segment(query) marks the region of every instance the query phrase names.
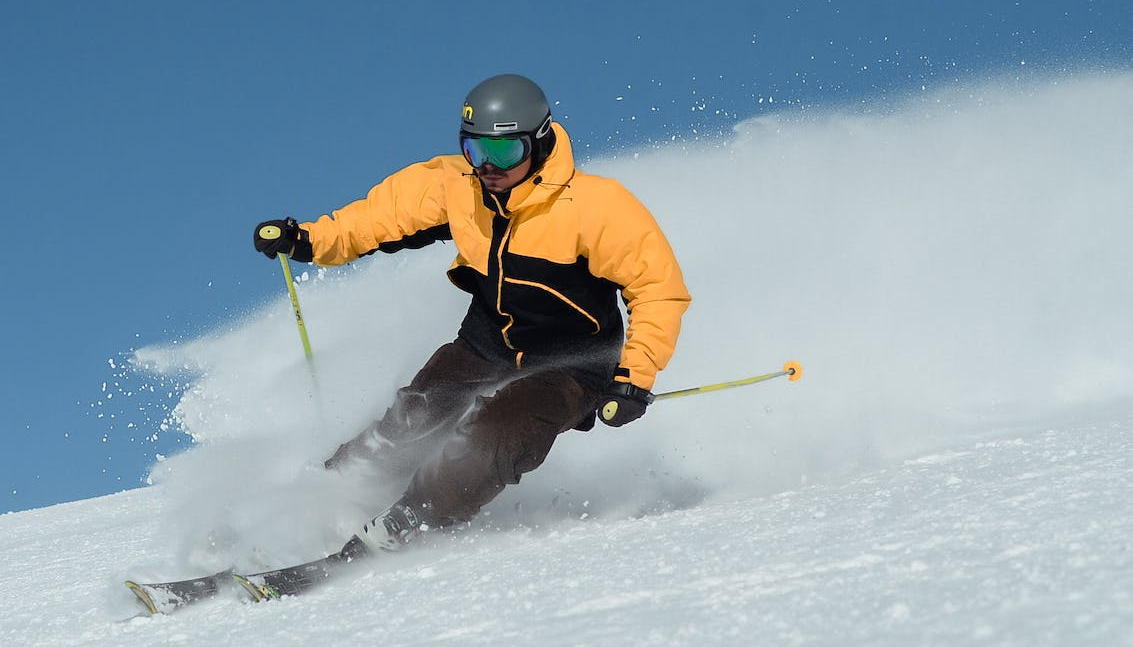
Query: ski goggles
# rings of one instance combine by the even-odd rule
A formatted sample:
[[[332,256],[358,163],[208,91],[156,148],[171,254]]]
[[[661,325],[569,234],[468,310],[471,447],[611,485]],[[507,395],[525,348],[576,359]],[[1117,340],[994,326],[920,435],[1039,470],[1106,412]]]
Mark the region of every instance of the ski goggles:
[[[464,157],[477,170],[485,164],[489,163],[501,170],[505,171],[517,166],[529,157],[532,149],[529,135],[507,138],[479,136],[465,133],[461,133],[460,139],[461,147]]]

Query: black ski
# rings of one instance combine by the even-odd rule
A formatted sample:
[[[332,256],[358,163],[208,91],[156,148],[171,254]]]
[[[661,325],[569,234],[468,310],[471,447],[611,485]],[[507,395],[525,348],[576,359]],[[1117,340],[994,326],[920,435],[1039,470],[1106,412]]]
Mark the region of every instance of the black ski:
[[[269,600],[302,593],[330,578],[344,565],[367,553],[365,546],[355,535],[340,551],[309,563],[248,575],[242,575],[229,570],[211,575],[174,582],[144,583],[129,581],[125,583],[151,614],[168,614],[190,604],[212,598],[236,584],[255,601]]]
[[[287,596],[300,594],[322,583],[341,570],[344,565],[365,554],[366,548],[358,537],[354,536],[340,551],[320,559],[303,564],[250,575],[231,574],[232,579],[244,589],[256,601],[272,600]]]
[[[132,591],[151,614],[167,614],[189,604],[214,597],[222,590],[231,584],[233,572],[229,570],[206,576],[173,582],[145,583],[126,581],[126,585]]]

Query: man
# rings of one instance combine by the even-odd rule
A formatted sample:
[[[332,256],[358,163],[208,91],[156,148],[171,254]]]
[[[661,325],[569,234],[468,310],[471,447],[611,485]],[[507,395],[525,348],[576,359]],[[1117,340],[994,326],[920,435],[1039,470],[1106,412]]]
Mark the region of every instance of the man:
[[[448,272],[451,282],[471,295],[471,303],[454,341],[439,348],[408,385],[400,390],[384,416],[333,454],[326,466],[333,469],[355,460],[369,460],[409,482],[403,498],[364,527],[352,544],[393,551],[427,528],[467,521],[504,489],[543,462],[559,432],[591,429],[596,409],[605,423],[619,427],[642,416],[653,397],[649,389],[674,352],[681,318],[691,299],[668,241],[647,209],[617,182],[576,170],[567,132],[553,120],[542,89],[525,77],[508,73],[485,80],[466,96],[459,139],[463,155],[445,155],[399,170],[371,189],[366,198],[302,226],[292,219],[263,222],[255,229],[255,248],[270,257],[286,252],[294,260],[327,265],[343,264],[376,251],[391,253],[444,240],[455,241],[457,256]],[[625,329],[617,302],[619,290],[630,314]]]

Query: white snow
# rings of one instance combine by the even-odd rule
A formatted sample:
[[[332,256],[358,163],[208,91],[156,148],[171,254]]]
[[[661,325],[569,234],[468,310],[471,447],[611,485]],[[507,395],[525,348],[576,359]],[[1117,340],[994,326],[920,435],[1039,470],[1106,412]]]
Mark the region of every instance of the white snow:
[[[285,295],[230,328],[196,340],[137,351],[135,366],[185,381],[186,390],[167,425],[194,436],[196,447],[154,465],[154,487],[0,517],[0,645],[302,644],[307,645],[1133,645],[1133,280],[1133,192],[1132,75],[1081,75],[1048,83],[1002,81],[917,99],[879,114],[829,114],[745,121],[731,140],[669,145],[586,166],[623,180],[655,211],[675,245],[695,298],[677,355],[656,389],[669,390],[776,370],[788,359],[803,363],[805,378],[658,403],[634,426],[563,435],[545,465],[508,490],[460,533],[430,533],[414,550],[362,563],[351,575],[302,597],[253,606],[231,594],[168,617],[127,619],[141,609],[121,580],[186,577],[233,565],[248,569],[312,559],[338,547],[360,522],[396,497],[397,487],[367,473],[325,473],[320,459],[380,411],[435,346],[451,338],[465,303],[444,277],[452,245],[366,260],[351,270],[317,273],[298,287],[317,362],[308,369]]]
[[[539,526],[512,525],[429,539],[420,550],[360,564],[353,575],[302,597],[258,605],[243,603],[233,594],[169,616],[120,621],[139,609],[118,581],[134,559],[164,555],[163,547],[153,544],[162,490],[154,488],[0,517],[4,555],[0,645],[300,644],[467,645],[707,645],[1124,645],[1133,644],[1133,517],[1129,512],[1130,477],[1133,471],[1133,423],[1074,428],[969,444],[946,460],[909,461],[847,479],[767,496],[712,501],[685,509],[633,517],[574,518],[566,514]]]

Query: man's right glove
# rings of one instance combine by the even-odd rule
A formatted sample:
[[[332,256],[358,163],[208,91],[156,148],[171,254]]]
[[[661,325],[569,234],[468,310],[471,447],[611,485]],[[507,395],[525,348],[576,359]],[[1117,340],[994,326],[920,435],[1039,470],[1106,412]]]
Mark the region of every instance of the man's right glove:
[[[256,226],[254,234],[254,245],[256,250],[274,259],[281,253],[288,255],[298,261],[309,262],[312,256],[310,243],[307,239],[306,232],[300,228],[296,220],[291,217],[284,220],[272,220],[263,222]]]
[[[607,388],[599,403],[598,415],[608,426],[619,427],[640,418],[645,412],[647,406],[653,402],[654,396],[651,392],[626,382],[612,382]]]

